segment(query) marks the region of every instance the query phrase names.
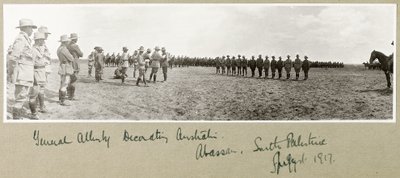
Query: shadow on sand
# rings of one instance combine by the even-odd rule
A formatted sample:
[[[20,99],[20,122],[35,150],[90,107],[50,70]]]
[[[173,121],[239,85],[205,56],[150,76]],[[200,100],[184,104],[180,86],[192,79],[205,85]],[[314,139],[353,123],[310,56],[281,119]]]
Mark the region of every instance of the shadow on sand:
[[[382,89],[370,89],[360,90],[356,90],[356,91],[361,93],[368,92],[375,92],[381,95],[388,96],[393,94],[393,92],[392,88],[384,88]]]

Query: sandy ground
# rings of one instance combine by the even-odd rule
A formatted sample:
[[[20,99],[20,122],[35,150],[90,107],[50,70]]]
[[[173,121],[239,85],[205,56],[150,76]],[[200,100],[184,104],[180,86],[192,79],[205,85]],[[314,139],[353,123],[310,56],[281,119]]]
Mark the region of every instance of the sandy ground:
[[[309,75],[309,80],[303,81],[262,79],[256,78],[215,75],[215,68],[196,67],[168,69],[168,82],[161,82],[163,78],[160,70],[158,74],[158,83],[149,83],[149,87],[135,87],[136,79],[132,78],[133,67],[128,69],[129,77],[125,85],[121,87],[121,79],[113,79],[114,67],[106,67],[104,74],[104,80],[99,83],[95,82],[94,77],[87,77],[87,64],[83,61],[76,88],[76,96],[79,101],[71,101],[72,106],[59,106],[58,98],[59,77],[57,73],[57,64],[53,64],[53,69],[46,92],[46,103],[49,113],[39,115],[41,120],[323,120],[328,119],[351,120],[392,119],[392,102],[393,94],[392,89],[386,89],[386,83],[384,73],[380,71],[365,70],[362,66],[347,66],[341,69],[321,69],[311,68]],[[295,74],[292,69],[292,79]],[[145,77],[149,78],[149,71]],[[299,77],[303,80],[303,74]]]

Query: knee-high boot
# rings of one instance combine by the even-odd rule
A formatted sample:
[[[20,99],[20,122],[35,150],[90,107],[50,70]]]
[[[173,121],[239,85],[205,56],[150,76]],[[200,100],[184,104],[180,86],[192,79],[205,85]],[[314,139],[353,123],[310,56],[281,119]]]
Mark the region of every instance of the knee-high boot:
[[[38,97],[39,103],[39,108],[40,108],[39,112],[46,113],[47,111],[47,110],[44,103],[44,97],[45,99],[44,93],[39,93]]]
[[[37,111],[37,106],[36,99],[30,99],[29,102],[29,107],[32,114],[32,115],[31,119],[36,120],[38,120],[39,119]]]

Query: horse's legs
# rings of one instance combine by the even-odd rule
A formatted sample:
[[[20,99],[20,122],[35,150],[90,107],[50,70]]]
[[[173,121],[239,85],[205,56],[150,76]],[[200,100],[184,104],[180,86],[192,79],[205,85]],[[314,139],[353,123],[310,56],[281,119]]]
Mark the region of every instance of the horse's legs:
[[[386,76],[387,83],[387,87],[390,88],[391,87],[390,76],[389,72],[388,71],[384,71]]]

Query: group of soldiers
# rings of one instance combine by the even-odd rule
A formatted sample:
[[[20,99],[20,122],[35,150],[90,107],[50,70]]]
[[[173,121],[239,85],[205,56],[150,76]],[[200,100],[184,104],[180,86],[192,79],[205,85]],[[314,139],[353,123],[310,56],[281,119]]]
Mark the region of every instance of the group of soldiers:
[[[102,75],[104,67],[107,66],[117,67],[114,73],[115,77],[113,78],[118,78],[122,80],[121,84],[125,84],[125,80],[128,76],[127,71],[129,67],[133,67],[133,78],[136,78],[138,72],[138,77],[136,81],[136,85],[139,86],[140,81],[143,81],[144,85],[147,86],[146,77],[147,69],[151,67],[151,72],[149,78],[150,81],[153,80],[154,84],[157,80],[157,74],[160,67],[163,73],[164,80],[162,81],[167,81],[167,75],[169,64],[171,54],[167,53],[165,46],[161,48],[156,46],[153,53],[150,48],[145,51],[144,47],[140,45],[139,49],[135,50],[131,56],[128,52],[129,48],[125,47],[122,48],[122,53],[115,56],[115,52],[111,55],[104,55],[102,47],[94,47],[95,51],[89,55],[88,66],[88,75],[91,76],[93,65],[95,68],[95,75],[96,81],[102,80]]]
[[[51,34],[45,26],[38,27],[29,19],[20,19],[18,27],[20,31],[13,44],[9,47],[7,58],[7,77],[9,85],[7,87],[12,86],[7,90],[12,90],[13,95],[10,102],[10,110],[8,115],[8,119],[20,119],[24,114],[26,109],[30,110],[31,114],[30,118],[35,120],[39,119],[38,112],[44,113],[48,112],[44,103],[45,95],[45,90],[48,80],[48,75],[52,72],[50,66],[51,62],[50,53],[45,43],[49,34]],[[61,36],[59,41],[61,44],[57,51],[57,55],[59,59],[59,68],[58,73],[60,77],[59,97],[60,105],[65,106],[71,105],[65,100],[75,100],[75,83],[80,70],[78,60],[83,54],[77,44],[78,36],[76,33],[71,33],[69,37],[66,34]],[[32,44],[31,35],[33,34],[34,43]],[[33,29],[38,29],[34,34]]]
[[[301,60],[298,54],[293,62],[290,58],[290,55],[287,55],[287,58],[284,62],[280,56],[278,60],[276,60],[274,55],[270,61],[269,56],[265,56],[264,60],[260,54],[256,60],[254,55],[248,61],[244,55],[238,55],[237,58],[234,56],[226,55],[228,56],[217,57],[215,66],[217,74],[222,74],[242,76],[247,76],[247,67],[249,67],[251,71],[251,77],[255,77],[255,71],[257,68],[259,77],[263,77],[263,70],[264,72],[264,77],[268,78],[270,69],[271,71],[271,78],[274,79],[275,77],[276,71],[278,71],[278,79],[282,78],[282,69],[284,68],[286,72],[286,79],[290,79],[290,73],[292,68],[294,68],[296,75],[296,80],[298,80],[300,75],[300,70],[302,69],[304,73],[304,80],[308,80],[308,74],[310,67],[310,62],[307,56],[304,56],[304,61]]]

